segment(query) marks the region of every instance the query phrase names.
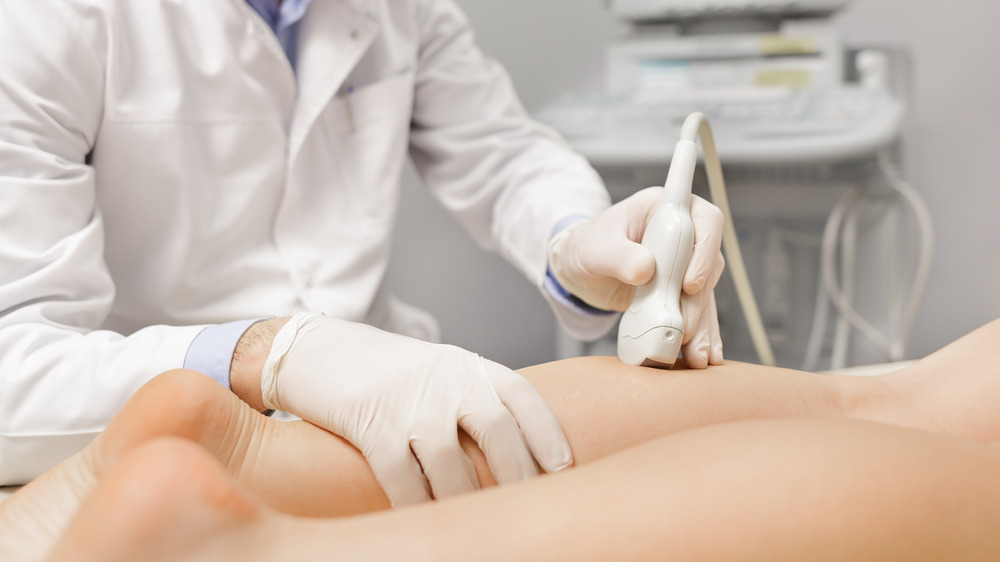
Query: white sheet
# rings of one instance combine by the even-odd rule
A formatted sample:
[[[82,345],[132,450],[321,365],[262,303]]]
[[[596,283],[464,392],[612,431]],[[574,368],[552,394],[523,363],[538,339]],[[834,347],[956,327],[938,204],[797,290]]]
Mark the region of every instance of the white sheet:
[[[860,376],[872,376],[884,374],[902,369],[916,361],[900,361],[900,362],[866,365],[845,368],[836,370],[824,371],[824,373],[831,374],[851,375]]]

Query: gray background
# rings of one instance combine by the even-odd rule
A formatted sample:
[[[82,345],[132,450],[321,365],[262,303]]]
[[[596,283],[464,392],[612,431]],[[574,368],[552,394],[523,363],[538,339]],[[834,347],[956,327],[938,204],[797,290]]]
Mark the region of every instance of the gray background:
[[[904,132],[904,173],[929,204],[935,227],[935,262],[909,347],[909,356],[920,357],[1000,315],[1000,221],[996,216],[1000,206],[995,170],[1000,158],[1000,64],[1000,2],[988,0],[855,0],[835,21],[847,44],[901,46],[912,54],[910,105]],[[555,322],[545,302],[522,276],[496,256],[482,253],[423,190],[413,173],[407,171],[388,282],[397,296],[433,312],[441,324],[443,340],[475,351],[515,368],[555,359]],[[600,0],[458,0],[475,26],[480,47],[507,67],[526,107],[531,111],[568,95],[601,90],[603,82],[605,44],[620,32]]]

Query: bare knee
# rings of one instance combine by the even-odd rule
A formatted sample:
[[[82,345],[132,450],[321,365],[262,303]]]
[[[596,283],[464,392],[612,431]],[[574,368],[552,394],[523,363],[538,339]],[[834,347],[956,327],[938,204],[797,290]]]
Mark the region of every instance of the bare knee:
[[[105,431],[105,439],[114,451],[122,452],[154,438],[164,436],[173,436],[199,442],[205,431],[210,431],[229,420],[237,399],[231,393],[207,376],[193,371],[179,369],[165,372],[149,381],[132,396]]]
[[[182,432],[188,427],[203,425],[208,421],[207,416],[213,415],[220,406],[232,399],[229,392],[208,376],[189,370],[177,369],[162,373],[144,385],[132,398],[142,415],[152,422],[157,422],[164,430],[172,427]]]
[[[213,396],[228,393],[218,382],[204,374],[188,369],[172,369],[159,374],[144,385],[139,392],[149,392],[162,399],[183,400],[199,403],[207,396],[210,401]]]

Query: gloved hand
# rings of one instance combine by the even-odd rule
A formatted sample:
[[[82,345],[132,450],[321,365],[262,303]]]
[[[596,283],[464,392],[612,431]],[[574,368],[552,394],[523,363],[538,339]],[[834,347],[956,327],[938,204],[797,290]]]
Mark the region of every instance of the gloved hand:
[[[294,315],[276,335],[261,375],[261,390],[266,407],[288,411],[347,439],[362,452],[394,507],[474,490],[479,486],[473,465],[458,443],[458,426],[472,436],[486,456],[491,472],[500,484],[523,480],[538,474],[535,458],[548,473],[571,465],[572,455],[559,423],[534,387],[518,374],[477,355],[454,346],[432,344],[383,331],[370,326],[329,318],[315,312]]]
[[[590,219],[570,226],[553,238],[549,248],[549,267],[562,286],[583,301],[598,309],[624,311],[630,304],[637,286],[644,284],[652,278],[655,268],[654,256],[641,242],[646,225],[659,205],[662,187],[652,187],[638,192]],[[723,216],[718,207],[693,194],[691,200],[691,214],[694,231],[694,250],[684,277],[681,308],[685,321],[683,355],[688,367],[703,368],[710,364],[721,364],[723,360],[714,291],[725,265],[721,250]]]

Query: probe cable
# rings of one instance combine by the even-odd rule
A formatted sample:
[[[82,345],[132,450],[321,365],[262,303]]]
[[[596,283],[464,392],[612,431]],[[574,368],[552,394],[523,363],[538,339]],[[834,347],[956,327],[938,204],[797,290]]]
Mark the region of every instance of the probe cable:
[[[821,275],[811,335],[803,368],[812,371],[816,368],[827,317],[826,299],[822,299],[824,291],[841,315],[830,367],[835,369],[844,367],[846,362],[846,329],[840,326],[851,325],[869,339],[889,361],[905,360],[905,349],[930,272],[933,250],[933,225],[928,208],[916,191],[899,176],[886,151],[882,149],[877,156],[879,169],[888,182],[897,201],[908,205],[914,213],[920,235],[920,247],[918,261],[904,310],[899,311],[897,301],[901,302],[899,287],[894,287],[890,297],[893,301],[890,313],[890,330],[896,334],[891,340],[881,333],[856,310],[852,303],[857,218],[862,191],[855,186],[842,197],[831,213],[824,231],[821,260]],[[843,223],[845,231],[843,237],[843,290],[837,280],[836,267],[837,241]],[[900,278],[897,274],[894,278],[898,286]]]
[[[724,217],[723,236],[723,248],[728,267],[732,277],[754,346],[761,364],[769,366],[776,366],[775,358],[754,296],[740,248],[728,201],[721,163],[717,151],[709,122],[703,113],[695,112],[688,116],[683,124],[681,138],[696,143],[700,136],[704,159],[704,163],[712,201],[722,212]]]

